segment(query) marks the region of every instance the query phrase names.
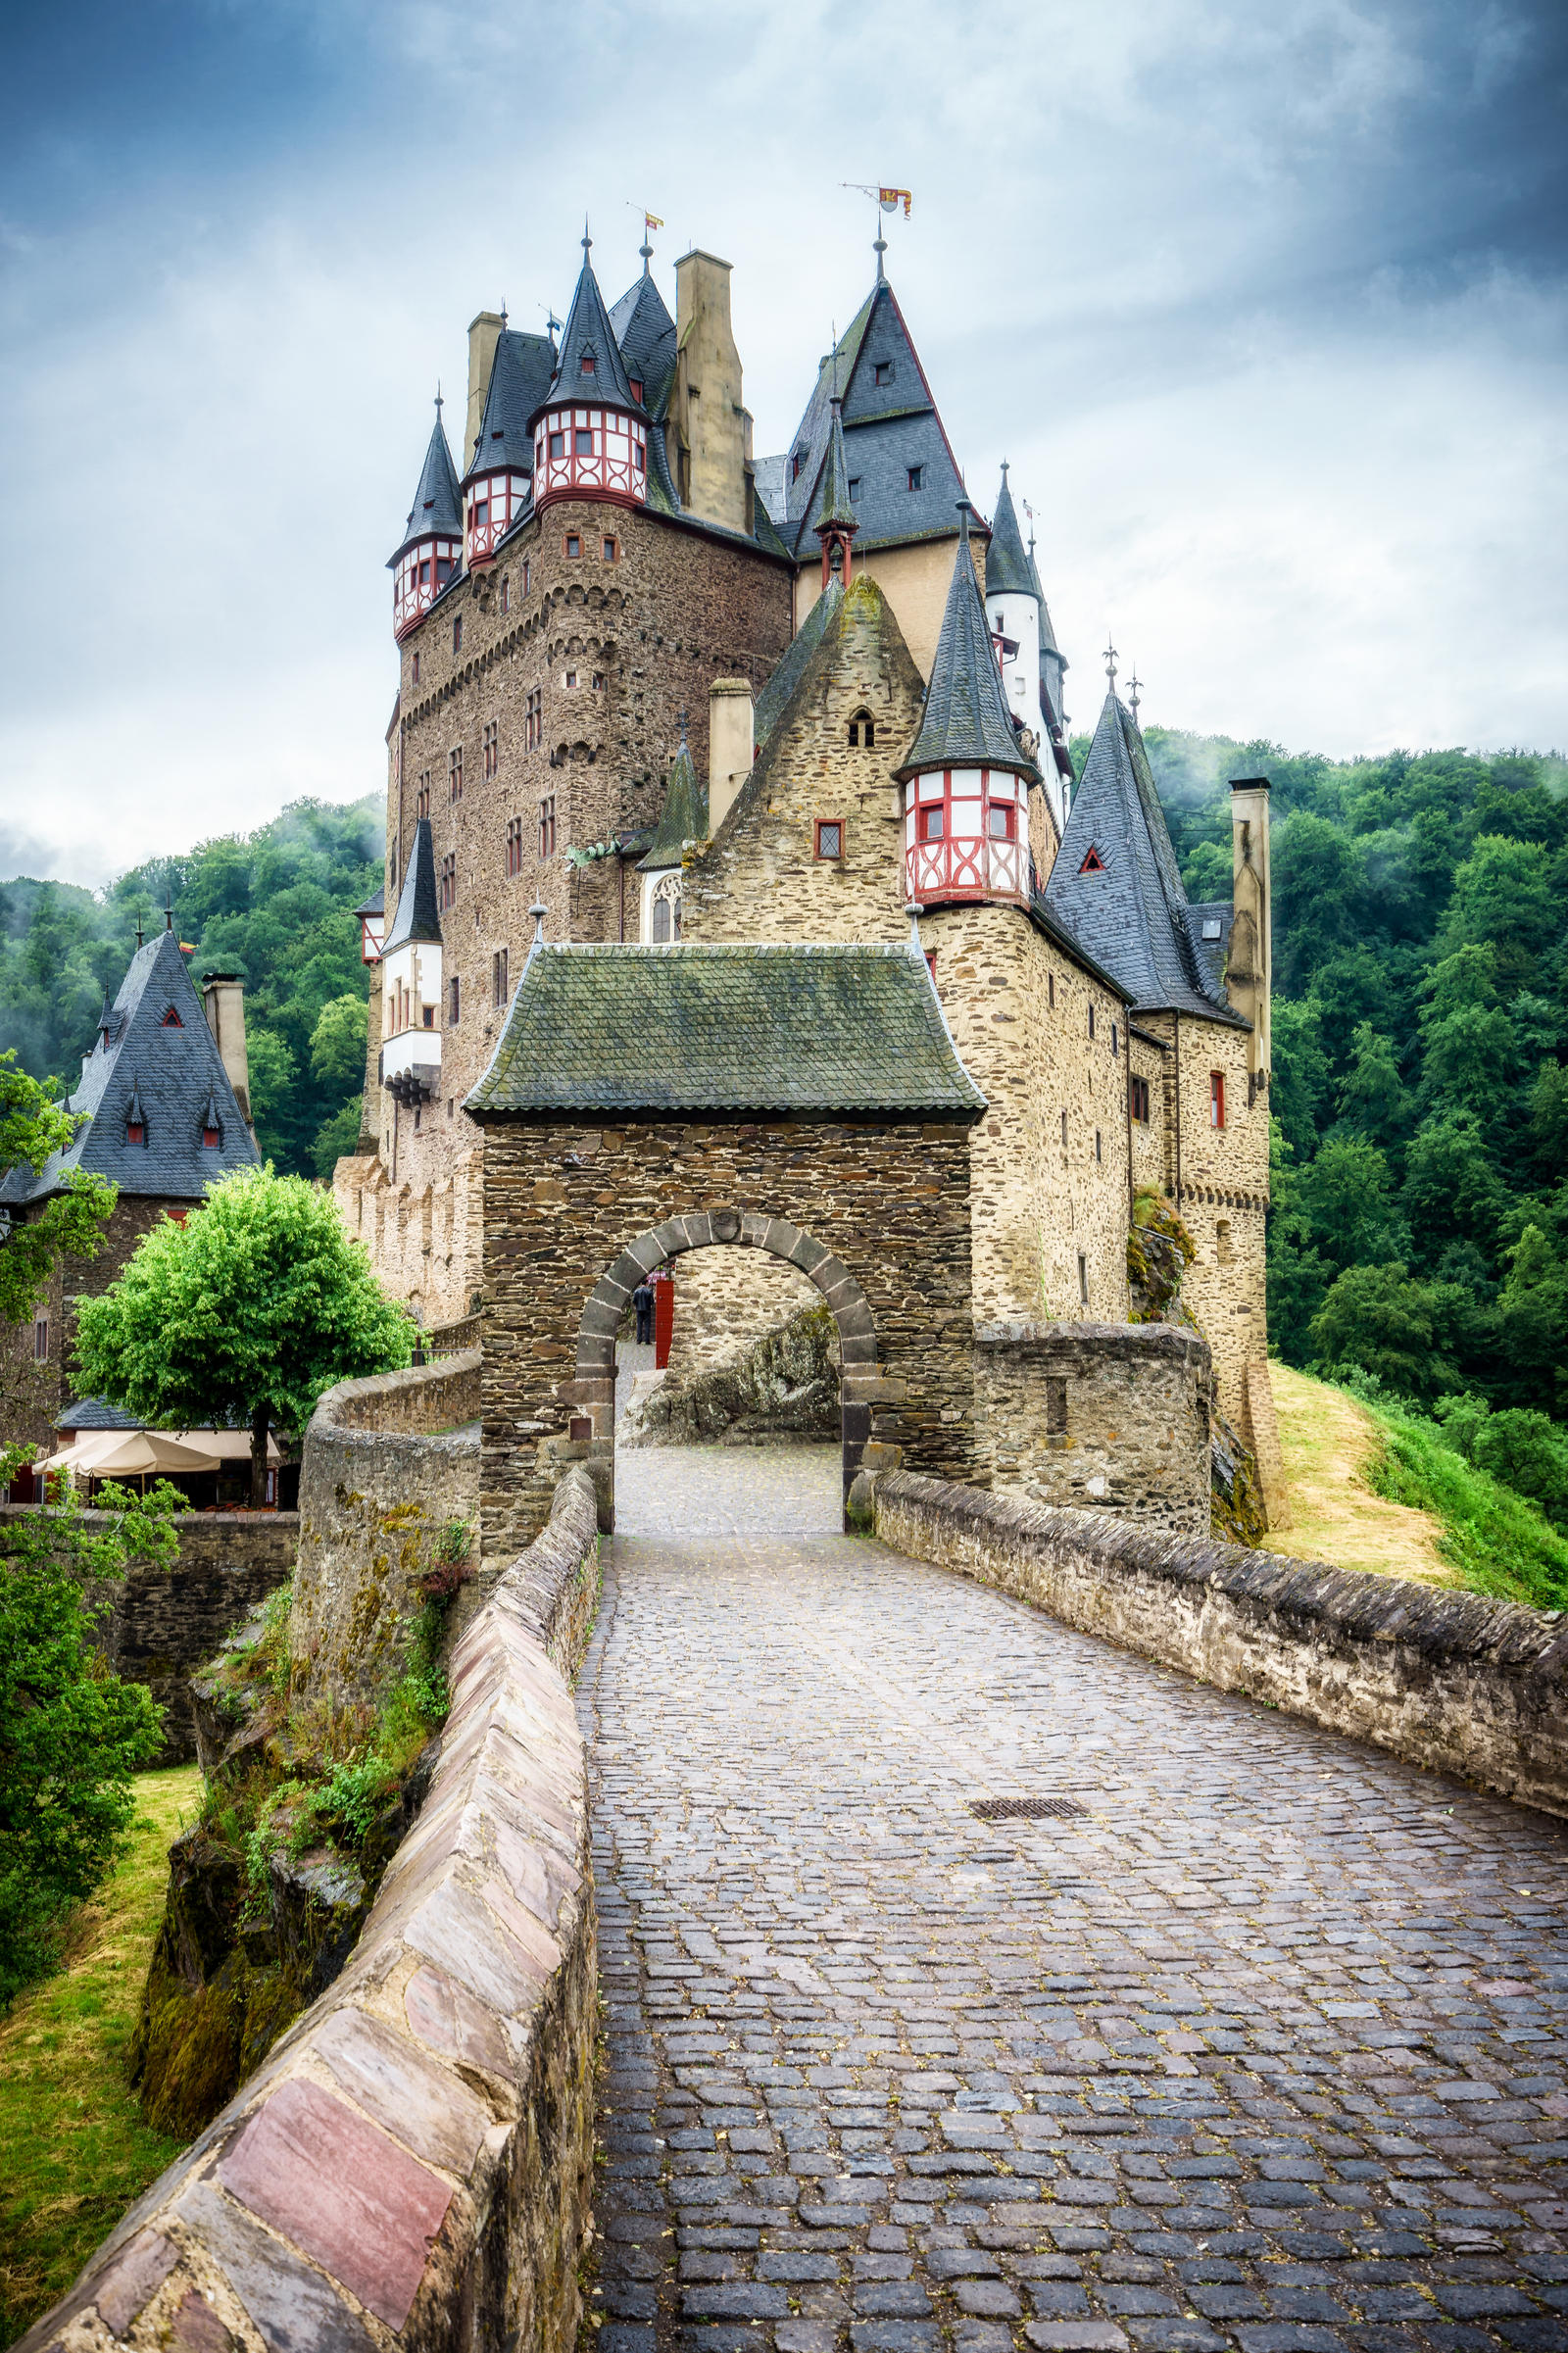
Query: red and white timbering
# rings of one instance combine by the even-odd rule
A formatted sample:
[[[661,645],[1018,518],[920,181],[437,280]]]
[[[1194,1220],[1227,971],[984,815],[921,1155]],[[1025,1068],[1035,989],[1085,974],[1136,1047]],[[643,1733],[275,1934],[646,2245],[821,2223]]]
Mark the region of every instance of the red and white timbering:
[[[588,496],[640,507],[647,502],[647,438],[644,418],[612,408],[564,404],[544,410],[534,423],[534,500],[538,510],[561,497]]]
[[[975,901],[1009,901],[1026,905],[1029,896],[1028,785],[1023,777],[996,768],[939,768],[910,777],[905,787],[906,897],[923,905]]]
[[[528,495],[528,477],[519,471],[491,471],[470,480],[467,486],[466,517],[467,559],[470,569],[490,562],[501,539],[522,514]]]

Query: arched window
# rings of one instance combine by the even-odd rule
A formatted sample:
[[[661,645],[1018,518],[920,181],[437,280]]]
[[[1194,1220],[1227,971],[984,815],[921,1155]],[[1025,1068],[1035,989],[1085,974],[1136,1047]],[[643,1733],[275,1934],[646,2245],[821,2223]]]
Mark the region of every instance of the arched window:
[[[875,723],[870,713],[862,708],[850,718],[848,730],[848,741],[850,748],[875,748]]]
[[[654,889],[651,906],[651,937],[653,944],[671,944],[679,941],[681,936],[681,876],[677,871],[663,876]]]

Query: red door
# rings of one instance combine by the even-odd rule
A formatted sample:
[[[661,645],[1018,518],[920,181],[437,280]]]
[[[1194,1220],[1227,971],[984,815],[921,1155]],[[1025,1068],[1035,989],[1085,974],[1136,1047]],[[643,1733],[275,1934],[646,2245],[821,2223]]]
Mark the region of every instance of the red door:
[[[671,1276],[662,1275],[654,1278],[656,1369],[662,1370],[667,1368],[671,1347],[673,1326],[674,1285]]]

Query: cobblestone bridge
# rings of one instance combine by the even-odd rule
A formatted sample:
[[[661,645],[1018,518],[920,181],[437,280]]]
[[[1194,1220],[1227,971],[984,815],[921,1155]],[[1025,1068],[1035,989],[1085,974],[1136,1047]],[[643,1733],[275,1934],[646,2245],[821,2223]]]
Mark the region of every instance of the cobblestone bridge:
[[[607,2046],[598,2203],[598,2352],[1004,2353],[1007,2347],[1336,2353],[1342,2348],[1568,2348],[1568,1958],[1561,1943],[1568,1839],[1560,1826],[1102,1645],[958,1577],[837,1534],[837,1452],[622,1453],[616,1537],[579,1703],[593,1747]],[[982,1820],[975,1807],[1026,1795],[1061,1801],[1055,1817]]]

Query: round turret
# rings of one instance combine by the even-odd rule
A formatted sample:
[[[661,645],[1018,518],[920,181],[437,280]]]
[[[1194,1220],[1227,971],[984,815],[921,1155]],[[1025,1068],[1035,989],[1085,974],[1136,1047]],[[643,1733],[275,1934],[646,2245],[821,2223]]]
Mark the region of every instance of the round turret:
[[[647,501],[647,422],[641,404],[633,393],[608,313],[587,258],[592,240],[585,234],[583,267],[564,328],[559,360],[546,398],[531,419],[534,449],[533,493],[537,511],[562,498],[590,498],[642,507]]]
[[[415,627],[458,570],[462,554],[462,505],[458,481],[441,420],[442,400],[436,395],[436,421],[400,546],[388,563],[394,573],[394,630],[400,640]]]

